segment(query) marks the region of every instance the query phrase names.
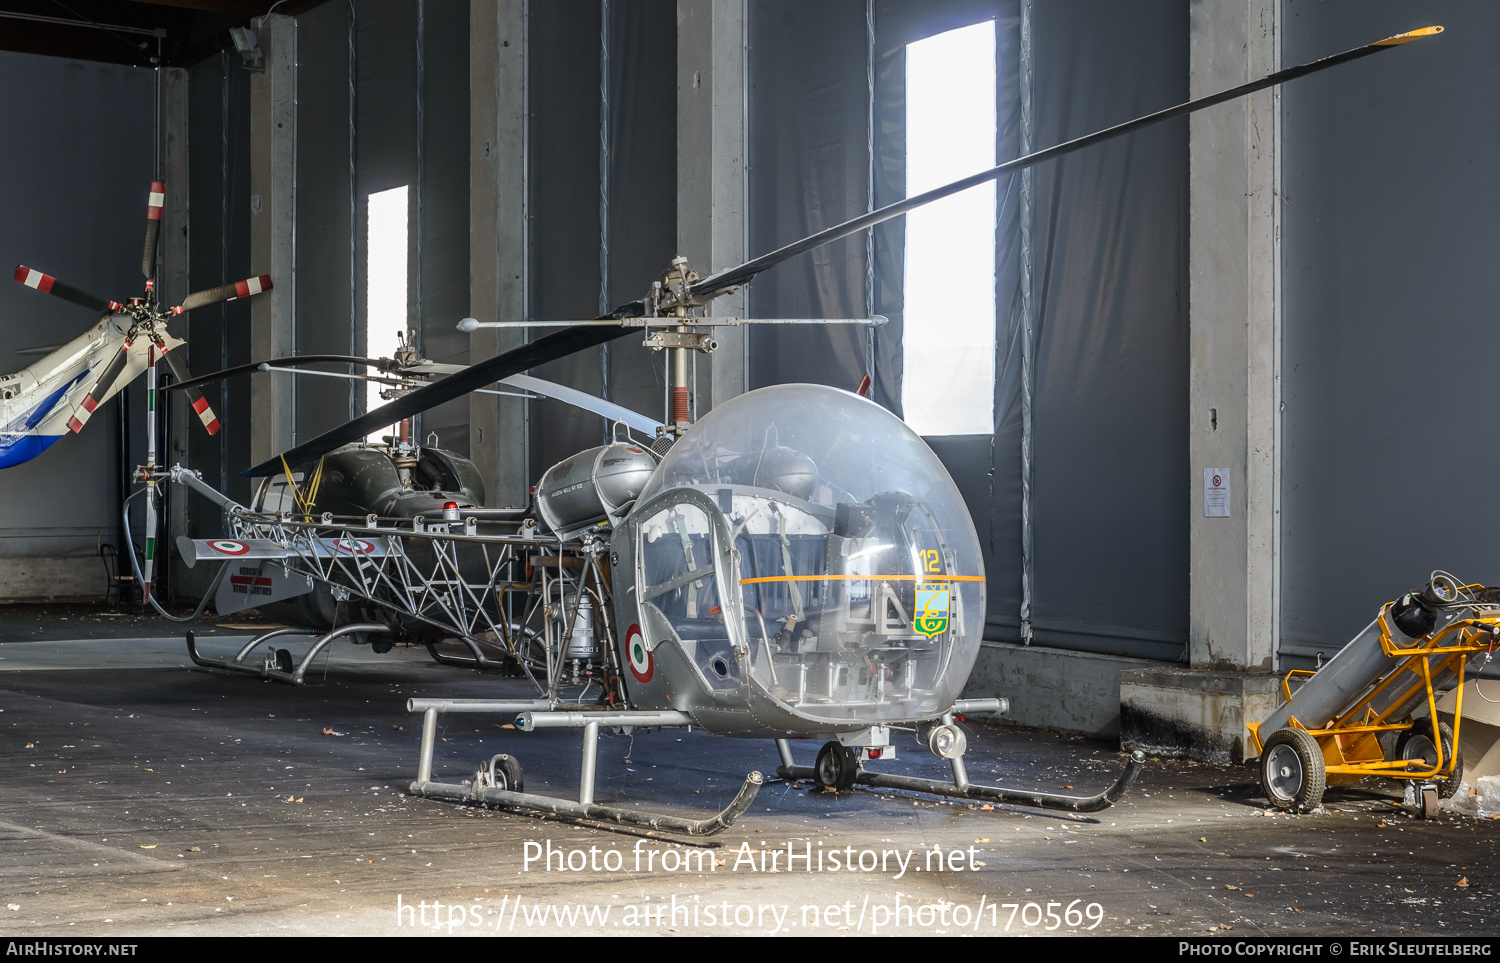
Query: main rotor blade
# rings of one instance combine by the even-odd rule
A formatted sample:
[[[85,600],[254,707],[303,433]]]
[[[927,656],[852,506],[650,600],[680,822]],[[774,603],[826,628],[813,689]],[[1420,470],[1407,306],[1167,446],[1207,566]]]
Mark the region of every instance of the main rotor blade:
[[[263,364],[282,367],[321,362],[353,364],[387,370],[392,363],[385,359],[373,359],[353,356],[333,355],[304,355],[300,356],[270,359],[232,367],[195,378],[184,377],[180,383],[171,385],[162,390],[169,391],[195,389],[202,385],[242,374],[258,372]]]
[[[166,350],[163,355],[177,384],[169,387],[182,387],[186,392],[188,401],[209,435],[214,437],[221,428],[221,423],[202,394],[196,387],[188,386],[187,383],[193,380],[187,366],[178,355]]]
[[[631,428],[653,436],[662,423],[645,415],[582,391],[530,376],[518,374],[501,379],[500,383],[530,391],[602,416],[612,422],[622,422]]]
[[[75,434],[79,433],[103,399],[128,361],[133,342],[127,338],[104,366],[100,376],[90,388],[67,422],[67,427]]]
[[[164,181],[156,180],[151,183],[148,199],[147,221],[142,264],[142,273],[149,282],[154,281],[154,273],[158,235],[161,223],[165,186]]]
[[[812,235],[739,265],[701,279],[689,286],[689,293],[700,298],[716,296],[749,281],[760,272],[798,255],[859,232],[912,210],[999,177],[1152,125],[1206,108],[1397,46],[1443,32],[1442,26],[1430,26],[1387,38],[1315,61],[1278,71],[1260,79],[1166,109],[1011,160],[979,173],[888,205]]]
[[[262,275],[256,277],[190,294],[180,305],[171,309],[173,315],[181,314],[199,307],[249,296],[271,290],[273,286],[270,275]]]
[[[282,470],[282,457],[290,465],[304,464],[335,449],[365,437],[374,432],[470,392],[558,358],[623,337],[635,330],[625,326],[602,324],[596,327],[583,326],[568,328],[473,365],[462,371],[410,393],[242,473],[246,477],[262,477],[276,474]],[[638,316],[645,306],[634,301],[597,320],[617,320],[621,317]]]
[[[53,277],[19,264],[15,271],[14,280],[44,293],[49,293],[71,302],[101,313],[117,311],[124,307],[122,304],[106,299],[59,281]]]

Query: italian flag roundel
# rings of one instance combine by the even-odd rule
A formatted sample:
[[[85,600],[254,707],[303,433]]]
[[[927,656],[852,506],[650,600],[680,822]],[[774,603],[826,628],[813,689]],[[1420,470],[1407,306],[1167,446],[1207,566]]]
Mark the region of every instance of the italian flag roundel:
[[[626,653],[632,675],[641,683],[649,683],[654,676],[654,661],[651,653],[647,648],[640,626],[632,623],[627,632],[626,641]]]

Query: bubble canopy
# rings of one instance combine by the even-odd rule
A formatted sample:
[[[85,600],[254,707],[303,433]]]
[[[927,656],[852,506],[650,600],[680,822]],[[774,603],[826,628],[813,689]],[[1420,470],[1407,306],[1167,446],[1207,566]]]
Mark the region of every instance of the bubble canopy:
[[[639,567],[646,586],[671,584],[675,574],[701,566],[711,527],[703,501],[675,506],[661,494],[689,488],[705,495],[725,518],[737,565],[716,584],[647,596],[710,688],[739,686],[744,675],[780,705],[802,716],[848,724],[932,717],[948,710],[967,679],[978,650],[984,614],[983,564],[974,527],[959,492],[937,457],[916,433],[885,409],[853,394],[821,385],[779,385],[750,392],[714,409],[673,446],[640,495]],[[707,613],[722,613],[715,627]],[[749,654],[735,661],[733,649]]]

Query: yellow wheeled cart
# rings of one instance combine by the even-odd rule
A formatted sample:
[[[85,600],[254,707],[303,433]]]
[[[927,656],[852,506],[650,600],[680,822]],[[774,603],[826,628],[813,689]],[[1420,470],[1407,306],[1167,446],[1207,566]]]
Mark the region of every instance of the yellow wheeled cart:
[[[1379,776],[1416,782],[1423,817],[1436,816],[1440,800],[1456,793],[1462,778],[1462,760],[1457,748],[1462,715],[1462,686],[1467,670],[1488,661],[1500,632],[1500,589],[1461,584],[1446,573],[1436,571],[1424,590],[1386,604],[1371,624],[1317,671],[1291,670],[1282,681],[1284,703],[1264,721],[1247,725],[1258,750],[1262,788],[1271,804],[1283,810],[1308,811],[1319,807],[1325,786]],[[1452,728],[1438,720],[1435,695],[1457,683],[1458,691]],[[1415,721],[1412,714],[1425,704],[1427,717]]]

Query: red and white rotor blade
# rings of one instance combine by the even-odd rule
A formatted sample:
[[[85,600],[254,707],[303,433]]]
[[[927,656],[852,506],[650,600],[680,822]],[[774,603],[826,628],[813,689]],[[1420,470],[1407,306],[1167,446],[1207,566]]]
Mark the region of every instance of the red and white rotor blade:
[[[142,273],[148,281],[153,281],[154,277],[157,243],[161,222],[165,188],[164,181],[156,180],[151,183],[148,199],[147,220],[142,265]]]
[[[250,296],[271,290],[273,286],[270,275],[263,275],[197,292],[188,296],[182,304],[172,309],[172,314],[179,314],[208,305]]]
[[[212,436],[217,434],[221,427],[221,423],[200,391],[195,386],[184,389],[189,403],[199,418],[208,434]],[[175,379],[180,383],[192,380],[192,376],[187,366],[177,355],[167,351],[163,355]]]
[[[27,286],[99,312],[117,311],[124,307],[121,304],[69,285],[41,272],[23,265],[18,265],[14,274],[14,280]]]
[[[103,399],[127,362],[133,342],[126,340],[110,360],[105,364],[101,375],[94,383],[67,422],[68,428],[75,434],[80,432]]]

